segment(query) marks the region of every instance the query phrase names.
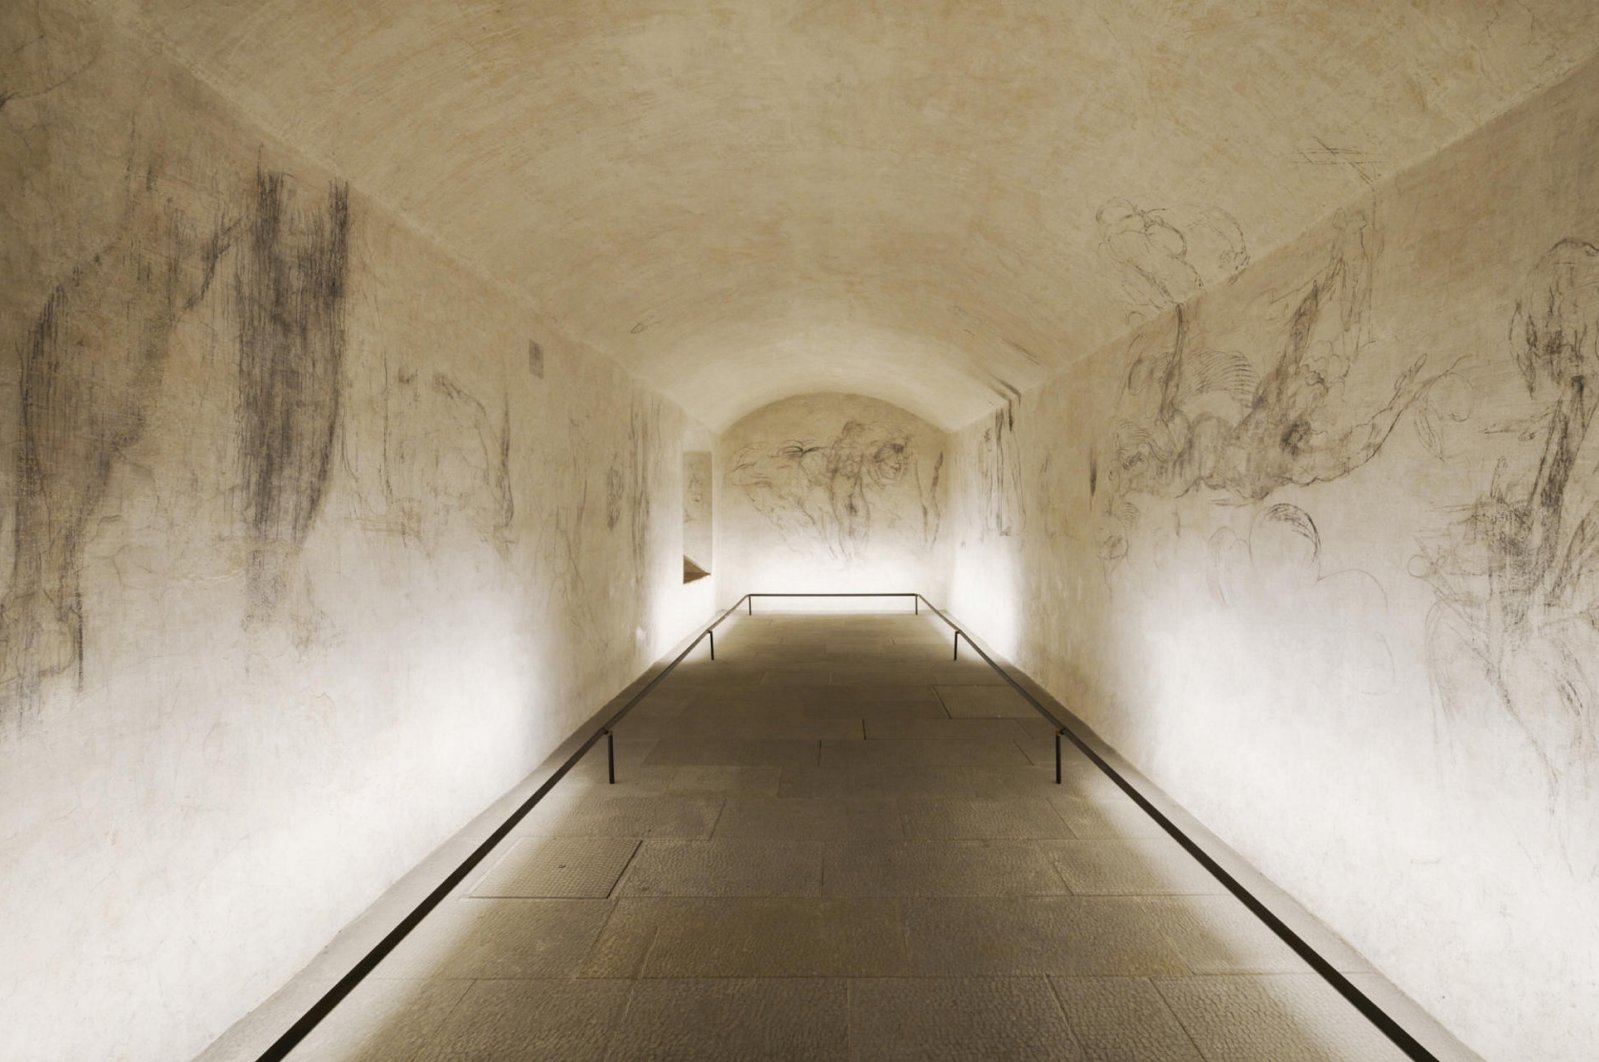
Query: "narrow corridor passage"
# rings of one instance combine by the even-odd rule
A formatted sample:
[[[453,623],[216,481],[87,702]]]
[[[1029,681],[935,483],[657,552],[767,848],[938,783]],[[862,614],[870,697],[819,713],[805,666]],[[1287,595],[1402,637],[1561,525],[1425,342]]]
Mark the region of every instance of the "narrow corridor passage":
[[[895,1059],[1380,1060],[1402,1056],[1078,754],[1068,751],[1063,785],[1054,785],[1052,728],[977,659],[950,662],[949,631],[926,615],[759,614],[730,621],[719,633],[715,663],[700,649],[617,727],[617,784],[608,786],[603,742],[521,822],[513,835],[298,1048],[296,1059]],[[1366,969],[1352,953],[1327,955],[1349,972]]]

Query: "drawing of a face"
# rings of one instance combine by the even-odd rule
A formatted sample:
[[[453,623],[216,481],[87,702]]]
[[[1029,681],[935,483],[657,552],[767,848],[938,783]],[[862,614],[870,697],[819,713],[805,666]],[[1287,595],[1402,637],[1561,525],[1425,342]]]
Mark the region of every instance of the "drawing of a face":
[[[909,443],[904,437],[897,437],[881,443],[873,453],[871,464],[875,478],[881,483],[890,483],[898,481],[904,475],[909,463]]]

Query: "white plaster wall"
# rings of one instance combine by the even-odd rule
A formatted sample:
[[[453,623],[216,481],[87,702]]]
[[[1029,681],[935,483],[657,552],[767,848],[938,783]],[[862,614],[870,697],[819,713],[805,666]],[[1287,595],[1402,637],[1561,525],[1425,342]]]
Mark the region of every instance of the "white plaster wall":
[[[13,1060],[188,1058],[271,993],[394,880],[513,783],[712,607],[713,581],[681,585],[681,440],[704,429],[392,220],[354,188],[340,222],[340,181],[237,119],[231,107],[121,30],[55,2],[0,6],[0,362],[0,896],[0,1057]],[[275,268],[282,270],[284,327],[263,322]]]
[[[714,460],[710,451],[690,451],[684,453],[683,468],[684,483],[683,508],[683,545],[685,564],[691,561],[707,572],[713,572],[713,548],[714,517],[712,484]]]
[[[1221,836],[1330,924],[1488,1059],[1591,1059],[1599,1034],[1599,554],[1590,535],[1599,517],[1599,425],[1591,424],[1599,352],[1599,69],[1591,62],[1570,80],[1344,209],[1286,248],[1175,306],[1145,303],[1143,325],[952,442],[953,523],[959,530],[952,598],[956,613],[1032,673]],[[1182,242],[1152,240],[1130,252],[1129,292],[1158,295],[1144,279],[1181,269]]]
[[[718,545],[720,584],[728,601],[746,592],[919,591],[941,600],[947,581],[948,551],[942,528],[946,489],[943,481],[945,434],[895,405],[857,395],[819,394],[781,400],[746,416],[721,435],[718,448],[723,534]]]

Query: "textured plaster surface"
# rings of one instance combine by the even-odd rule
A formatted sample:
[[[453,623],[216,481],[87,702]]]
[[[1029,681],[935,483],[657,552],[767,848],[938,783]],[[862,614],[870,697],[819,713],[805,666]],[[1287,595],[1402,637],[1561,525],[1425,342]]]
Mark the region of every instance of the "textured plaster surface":
[[[1129,325],[1290,241],[1328,212],[1567,74],[1599,45],[1599,10],[1586,0],[1254,0],[1018,1],[978,5],[788,1],[757,3],[366,0],[328,5],[324,0],[103,0],[147,24],[179,57],[270,128],[329,162],[489,274],[535,298],[576,337],[615,354],[717,431],[770,400],[828,389],[874,394],[951,430],[1117,336]],[[1142,275],[1126,281],[1113,266],[1140,262]]]
[[[20,1057],[184,1055],[266,995],[394,878],[522,774],[711,604],[715,584],[681,585],[683,449],[709,453],[717,578],[728,597],[771,577],[804,589],[950,586],[958,611],[1489,1057],[1580,1057],[1598,1037],[1594,634],[1595,143],[1599,9],[1583,0],[1395,0],[961,5],[436,3],[426,0],[22,0],[0,17],[0,800],[0,873],[14,930],[0,944],[0,1052]],[[699,788],[659,807],[604,806],[576,817],[597,837],[626,838],[639,814],[666,840],[702,840],[714,822],[703,789],[747,789],[729,822],[762,824],[761,798],[813,800],[804,829],[831,843],[887,829],[880,802],[933,775],[975,801],[1015,795],[991,742],[940,750],[928,725],[1019,714],[936,669],[852,671],[858,711],[838,703],[830,667],[729,668],[719,734],[655,734],[654,767]],[[1288,981],[1216,986],[1161,1006],[1256,1014],[1298,991]],[[1059,871],[1088,891],[1170,883],[1167,871],[1136,877],[1120,854],[1089,850]],[[1112,808],[1066,794],[1049,804],[1080,838],[1149,829]],[[429,990],[416,1009],[519,1019],[516,993]],[[852,751],[833,723],[918,727],[890,751]],[[1146,1013],[1158,983],[1082,997],[1104,1014]],[[769,697],[796,711],[765,733],[742,714]],[[967,808],[917,821],[959,833],[993,817]],[[618,998],[596,986],[572,1010],[607,1018]],[[1214,1029],[1192,1039],[1220,1052],[1257,1050]],[[75,1020],[81,999],[104,1001],[101,1021]],[[837,1008],[827,984],[793,998]]]
[[[0,879],[7,928],[0,935],[0,1055],[10,1059],[188,1058],[271,993],[388,885],[518,779],[711,605],[711,585],[681,586],[680,439],[692,426],[678,410],[400,224],[366,194],[287,149],[169,61],[73,5],[24,3],[0,7],[0,539]]]
[[[1487,1058],[1583,1059],[1599,1040],[1599,890],[1599,644],[1594,382],[1599,376],[1598,65],[1590,63],[1570,80],[1354,202],[1226,283],[1180,303],[1051,383],[952,439],[953,609],[1080,713],[1186,807],[1325,920]],[[1260,988],[1216,987],[1176,1007],[1268,1006]],[[1110,867],[1081,866],[1072,879],[1085,885]],[[1253,1053],[1242,1041],[1215,1050]]]

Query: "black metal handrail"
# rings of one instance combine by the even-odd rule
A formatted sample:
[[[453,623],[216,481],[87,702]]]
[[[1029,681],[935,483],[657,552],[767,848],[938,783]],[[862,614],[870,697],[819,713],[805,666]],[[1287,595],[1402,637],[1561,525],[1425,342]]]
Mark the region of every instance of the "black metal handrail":
[[[711,660],[715,659],[714,630],[742,605],[751,616],[755,598],[911,598],[916,615],[922,604],[953,631],[953,659],[958,659],[962,639],[1018,694],[1055,727],[1056,784],[1063,782],[1062,738],[1070,741],[1219,882],[1406,1055],[1421,1062],[1438,1062],[1436,1057],[1312,947],[1150,801],[1085,740],[1007,672],[976,640],[919,592],[802,592],[794,593],[746,593],[705,628],[681,652],[580,744],[577,749],[433,890],[259,1057],[265,1062],[281,1060],[333,1010],[506,836],[603,736],[607,741],[608,781],[615,784],[614,727],[649,694],[703,641],[708,640]]]
[[[1061,784],[1063,779],[1063,761],[1062,738],[1071,736],[1065,725],[1034,696],[1017,682],[956,624],[919,592],[898,592],[878,593],[856,592],[799,592],[795,593],[750,593],[733,606],[747,602],[749,615],[753,616],[754,598],[897,598],[908,597],[913,599],[913,614],[920,614],[920,605],[925,604],[934,615],[952,629],[954,642],[952,660],[958,660],[960,640],[965,637],[968,643],[990,667],[1037,711],[1055,727],[1055,784]],[[714,660],[714,641],[712,656]]]
[[[661,683],[701,641],[710,637],[714,659],[714,630],[745,602],[741,598],[696,636],[678,655],[583,741],[571,755],[479,845],[457,867],[317,1001],[259,1057],[264,1062],[275,1062],[284,1058],[421,922],[511,831],[599,740],[606,736],[609,782],[615,782],[614,726]]]
[[[1128,796],[1210,874],[1407,1056],[1420,1062],[1438,1062],[1436,1056],[1309,944],[1135,787],[1084,739],[1052,714],[949,617],[923,598],[929,609],[954,630],[955,656],[962,638],[1017,692],[1058,727],[1056,738],[1057,783],[1061,772],[1061,737],[1065,737]]]

